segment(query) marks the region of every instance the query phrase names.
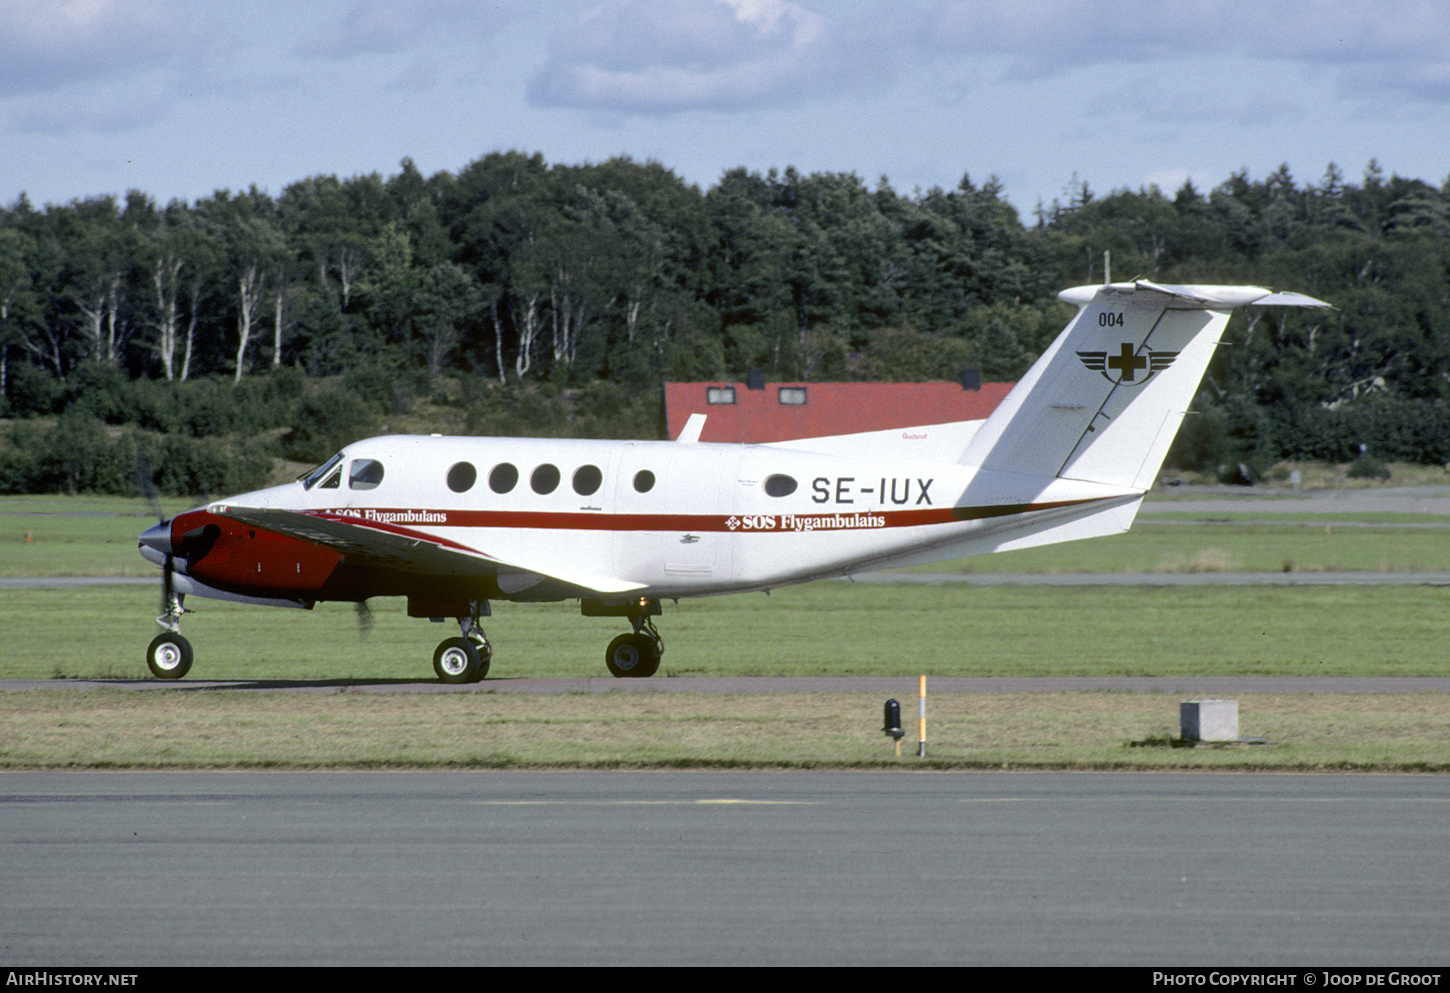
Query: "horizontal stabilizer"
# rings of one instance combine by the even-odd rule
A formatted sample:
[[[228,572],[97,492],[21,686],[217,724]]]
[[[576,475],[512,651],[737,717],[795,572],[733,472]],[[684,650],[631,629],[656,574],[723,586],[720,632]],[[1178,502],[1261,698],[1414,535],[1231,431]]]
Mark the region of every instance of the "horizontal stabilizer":
[[[1281,306],[1335,309],[1328,303],[1303,294],[1283,292],[1285,293],[1273,293],[1252,302],[1252,306]]]

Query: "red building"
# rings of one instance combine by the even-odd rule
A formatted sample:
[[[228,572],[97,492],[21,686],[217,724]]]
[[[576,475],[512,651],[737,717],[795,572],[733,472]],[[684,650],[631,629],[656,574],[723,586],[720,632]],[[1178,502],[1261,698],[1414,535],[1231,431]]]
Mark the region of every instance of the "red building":
[[[665,382],[664,391],[667,438],[676,438],[692,413],[703,413],[708,416],[700,440],[706,442],[759,443],[873,431],[987,418],[1010,390],[1014,383],[984,383],[974,389],[952,382],[906,383],[767,383],[757,380],[753,389],[746,383],[702,382]]]

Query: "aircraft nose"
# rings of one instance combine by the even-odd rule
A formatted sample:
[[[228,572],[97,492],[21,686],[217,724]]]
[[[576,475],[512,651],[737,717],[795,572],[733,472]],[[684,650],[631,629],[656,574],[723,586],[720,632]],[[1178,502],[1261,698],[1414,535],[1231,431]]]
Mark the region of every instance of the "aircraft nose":
[[[150,549],[165,555],[170,555],[174,554],[171,532],[171,521],[163,521],[143,531],[139,537],[139,546],[145,549]]]

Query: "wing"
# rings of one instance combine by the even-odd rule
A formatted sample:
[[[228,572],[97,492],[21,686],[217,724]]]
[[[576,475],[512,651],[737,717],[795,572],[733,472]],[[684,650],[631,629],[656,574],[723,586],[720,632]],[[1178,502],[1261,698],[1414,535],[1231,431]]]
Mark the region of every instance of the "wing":
[[[557,580],[595,594],[621,594],[644,588],[644,584],[551,563],[507,561],[450,540],[398,525],[276,508],[257,508],[215,503],[208,508],[210,513],[337,551],[355,563],[371,563],[405,572],[433,575],[482,576],[535,575]]]

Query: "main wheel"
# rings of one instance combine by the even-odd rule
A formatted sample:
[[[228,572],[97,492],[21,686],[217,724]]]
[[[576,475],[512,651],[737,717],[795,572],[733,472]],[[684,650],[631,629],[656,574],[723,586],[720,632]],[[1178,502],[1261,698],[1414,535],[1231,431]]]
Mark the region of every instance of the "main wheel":
[[[147,666],[158,679],[179,679],[186,675],[193,663],[193,651],[189,641],[179,634],[172,632],[163,632],[150,643],[147,652]]]
[[[477,647],[466,638],[454,638],[443,641],[438,647],[434,656],[434,668],[439,680],[445,683],[458,684],[473,682],[481,678],[482,662]]]
[[[655,640],[644,634],[623,634],[612,640],[606,652],[606,664],[613,677],[647,678],[654,675],[658,668],[660,658],[659,645]]]

